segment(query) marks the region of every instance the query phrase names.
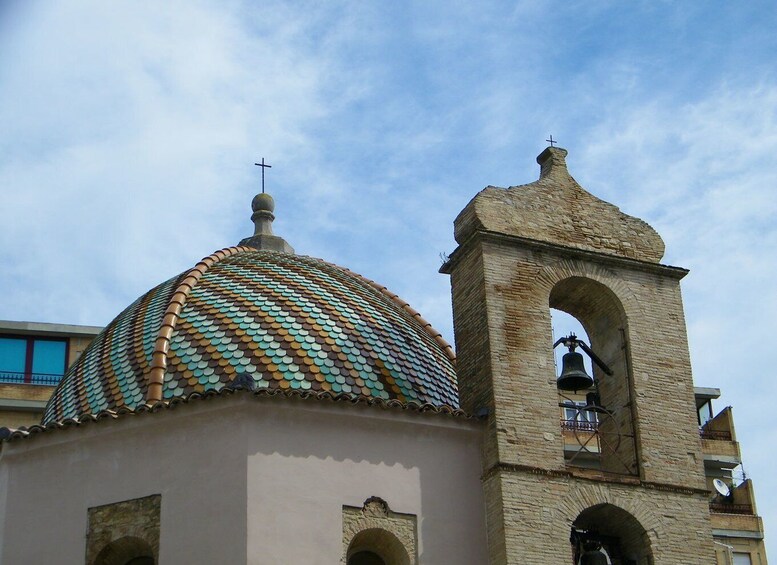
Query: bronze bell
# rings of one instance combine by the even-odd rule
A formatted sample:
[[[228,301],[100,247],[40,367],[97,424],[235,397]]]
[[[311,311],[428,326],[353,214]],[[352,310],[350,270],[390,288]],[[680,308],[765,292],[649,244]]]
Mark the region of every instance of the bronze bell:
[[[595,550],[589,550],[585,551],[579,561],[579,565],[608,565],[608,560],[604,553],[603,553],[597,549]]]
[[[579,353],[571,351],[563,355],[561,373],[557,380],[557,389],[565,391],[570,391],[585,390],[593,386],[594,382],[593,378],[587,374],[585,370],[583,356]]]

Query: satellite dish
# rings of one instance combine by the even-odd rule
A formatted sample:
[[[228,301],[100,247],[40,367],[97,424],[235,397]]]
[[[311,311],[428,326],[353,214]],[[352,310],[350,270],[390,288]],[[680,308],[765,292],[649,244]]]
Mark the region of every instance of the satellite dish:
[[[731,494],[731,490],[729,486],[725,482],[720,479],[713,479],[713,484],[716,491],[721,495],[728,498]]]

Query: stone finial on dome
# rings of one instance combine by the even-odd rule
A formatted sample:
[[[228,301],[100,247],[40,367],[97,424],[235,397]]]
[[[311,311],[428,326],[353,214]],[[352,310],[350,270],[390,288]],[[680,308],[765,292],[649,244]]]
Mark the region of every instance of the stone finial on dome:
[[[273,235],[272,228],[272,223],[275,219],[274,212],[275,205],[274,200],[269,193],[259,193],[252,199],[252,209],[253,213],[251,218],[255,226],[255,230],[254,235]]]
[[[269,193],[262,192],[256,195],[252,201],[252,209],[254,213],[261,211],[267,211],[271,213],[274,212],[275,205],[274,200]]]
[[[254,235],[241,241],[239,245],[252,247],[258,249],[275,251],[294,254],[294,249],[282,238],[273,234],[272,227],[272,223],[275,218],[274,212],[275,206],[274,200],[269,193],[264,192],[264,184],[263,182],[262,192],[256,195],[252,201],[252,214],[251,218],[255,226]],[[269,167],[269,165],[264,165],[264,158],[261,167]]]

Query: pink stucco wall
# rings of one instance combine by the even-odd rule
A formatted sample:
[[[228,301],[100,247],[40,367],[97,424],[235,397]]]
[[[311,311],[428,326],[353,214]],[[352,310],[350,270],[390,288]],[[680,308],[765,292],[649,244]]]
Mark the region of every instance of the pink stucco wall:
[[[480,445],[482,430],[478,423],[444,416],[303,400],[257,399],[243,395],[193,403],[170,410],[54,432],[3,445],[0,455],[0,564],[35,563],[84,563],[87,508],[153,494],[162,494],[160,557],[161,564],[217,563],[222,564],[339,563],[342,550],[342,505],[361,506],[370,495],[384,498],[393,511],[418,515],[419,563],[472,564],[486,562],[484,512],[480,478]]]

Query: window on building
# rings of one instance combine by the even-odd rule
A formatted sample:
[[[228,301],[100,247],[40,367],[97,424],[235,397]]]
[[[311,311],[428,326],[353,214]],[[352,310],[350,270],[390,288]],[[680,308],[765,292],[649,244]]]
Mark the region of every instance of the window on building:
[[[563,427],[571,429],[589,430],[592,431],[596,430],[598,421],[598,416],[596,412],[592,410],[588,410],[582,409],[587,405],[586,401],[581,400],[579,401],[563,399],[564,409],[563,419],[564,417]]]
[[[751,565],[752,563],[751,558],[749,553],[733,552],[733,565]]]
[[[0,382],[9,383],[21,383],[45,385],[56,385],[62,377],[66,368],[67,356],[67,339],[52,339],[28,336],[2,336],[0,340]]]
[[[699,426],[704,426],[707,422],[713,418],[712,405],[711,401],[707,399],[697,410],[697,418]]]

